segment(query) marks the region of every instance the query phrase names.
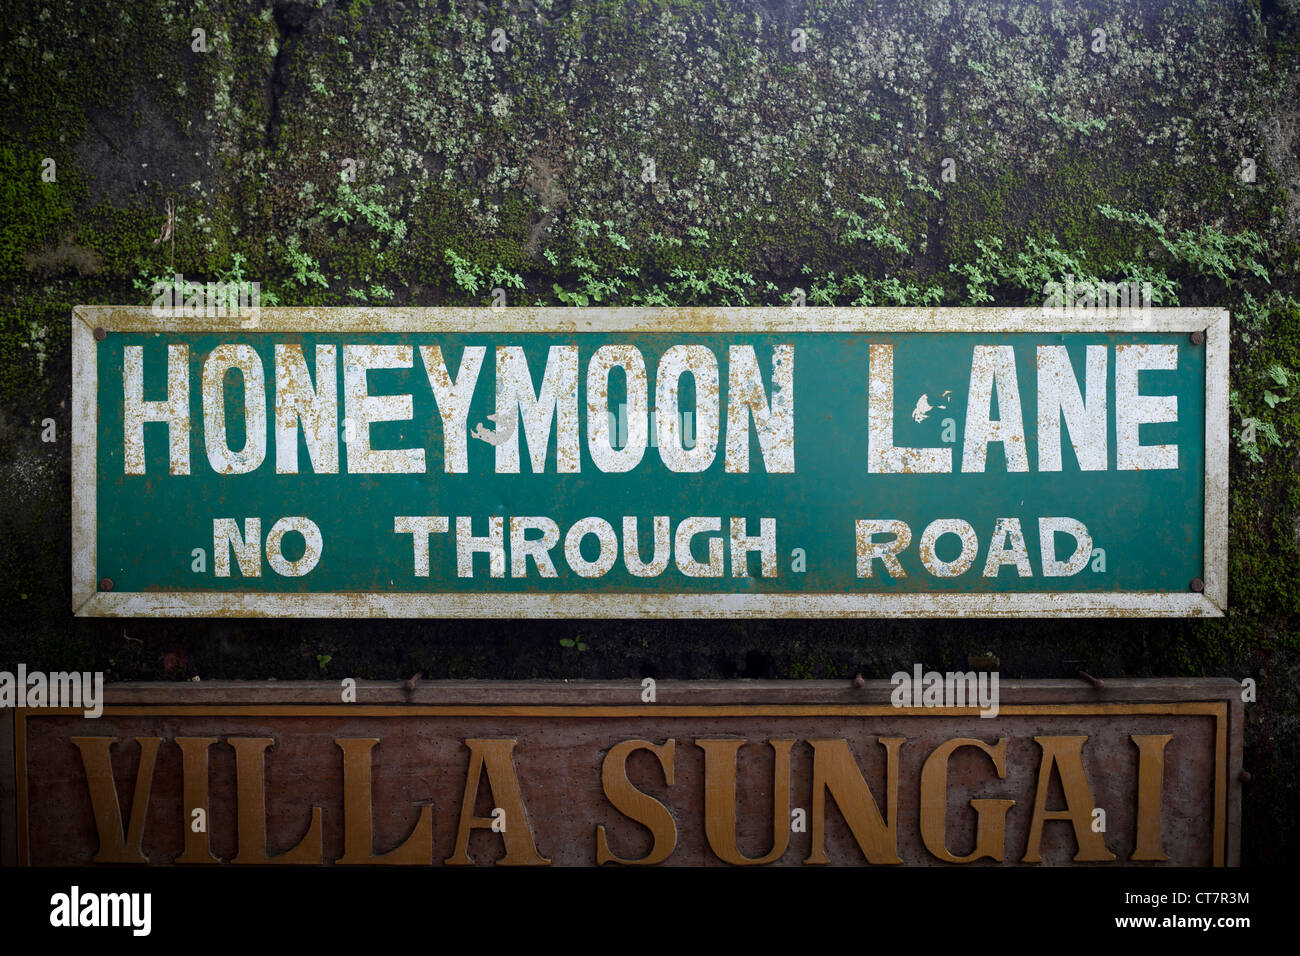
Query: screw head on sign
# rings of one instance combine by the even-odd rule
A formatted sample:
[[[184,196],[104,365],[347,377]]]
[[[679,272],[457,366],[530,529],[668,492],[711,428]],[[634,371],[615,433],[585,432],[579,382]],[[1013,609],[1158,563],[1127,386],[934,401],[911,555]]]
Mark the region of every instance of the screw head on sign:
[[[96,341],[103,341],[106,337],[106,330],[102,327],[96,327],[93,331],[93,336]]]
[[[1194,578],[1190,583],[1190,590],[1199,593],[1204,591],[1204,583],[1202,579],[1198,578]]]
[[[101,591],[111,591],[115,585],[111,578],[105,577],[99,581],[99,587]]]
[[[1205,337],[1204,331],[1198,331],[1191,332],[1190,340],[1193,345],[1199,345],[1203,344]]]

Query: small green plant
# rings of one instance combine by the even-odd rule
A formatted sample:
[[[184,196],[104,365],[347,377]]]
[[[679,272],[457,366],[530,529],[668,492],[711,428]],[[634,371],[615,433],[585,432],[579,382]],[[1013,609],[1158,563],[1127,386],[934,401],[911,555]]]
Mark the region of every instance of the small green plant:
[[[710,236],[707,230],[697,226],[689,226],[686,231],[689,240],[692,246],[696,248],[708,248],[710,243]]]
[[[1199,275],[1212,275],[1223,281],[1231,289],[1234,274],[1246,273],[1270,282],[1268,270],[1259,259],[1268,257],[1268,244],[1253,230],[1245,230],[1229,235],[1211,225],[1204,225],[1197,229],[1181,229],[1171,238],[1164,226],[1149,214],[1144,212],[1133,213],[1103,204],[1098,206],[1098,211],[1107,219],[1139,225],[1152,230],[1159,242],[1175,262],[1191,266]]]
[[[334,222],[343,222],[349,224],[359,219],[373,228],[382,236],[388,237],[390,245],[397,245],[407,234],[406,222],[394,218],[382,202],[385,192],[384,187],[377,183],[368,183],[358,191],[340,174],[340,182],[334,204],[323,207],[320,211],[322,215]],[[379,248],[379,239],[372,240],[372,248]]]
[[[815,662],[811,660],[799,660],[792,663],[790,667],[790,677],[794,679],[805,680],[815,679],[818,675]]]
[[[918,191],[928,195],[937,200],[942,198],[941,193],[923,178],[913,173],[906,164],[900,164],[900,171],[905,181],[905,185],[909,190]]]
[[[484,270],[470,261],[459,256],[454,250],[448,248],[444,250],[444,256],[453,269],[453,279],[457,286],[471,295],[476,295],[483,286]]]
[[[573,220],[572,231],[575,239],[580,245],[585,246],[587,241],[598,236],[600,228],[600,223],[582,217],[578,217]]]
[[[602,269],[599,263],[584,255],[578,255],[571,260],[571,265],[581,270],[579,278],[581,284],[579,288],[572,291],[566,290],[557,283],[553,283],[553,290],[560,301],[569,306],[586,307],[591,301],[600,302],[615,295],[627,284],[626,280],[617,276],[602,277]]]
[[[494,287],[511,288],[521,291],[525,290],[525,282],[521,275],[511,272],[499,264],[492,269],[489,277]]]
[[[1297,374],[1277,363],[1273,363],[1268,367],[1267,372],[1273,383],[1283,389],[1287,389],[1297,378]],[[1263,396],[1265,403],[1271,408],[1275,408],[1278,404],[1289,401],[1291,396],[1282,396],[1269,389],[1265,389]]]
[[[1232,431],[1238,450],[1254,465],[1264,464],[1260,443],[1261,437],[1268,446],[1283,447],[1283,443],[1272,421],[1248,416],[1239,391],[1234,389],[1229,396],[1230,406],[1241,424],[1233,426]]]
[[[248,259],[241,253],[231,253],[231,263],[229,267],[216,273],[216,281],[222,284],[221,292],[226,298],[225,307],[233,313],[240,307],[240,293],[251,294],[251,280],[246,275],[243,268]],[[170,288],[175,301],[183,302],[186,292],[185,285],[199,280],[182,278],[181,282],[177,282],[176,275],[153,275],[143,269],[139,276],[131,281],[136,290],[147,295],[151,305],[154,297],[153,290],[159,285]],[[272,290],[259,288],[259,305],[273,307],[279,304],[279,298]],[[208,285],[203,283],[205,296]]]
[[[1233,428],[1238,450],[1247,457],[1252,464],[1263,464],[1264,460],[1261,450],[1261,439],[1266,446],[1281,448],[1290,443],[1283,440],[1277,429],[1277,424],[1270,418],[1249,415],[1239,390],[1233,390],[1229,396],[1230,406],[1238,417],[1240,425]],[[1294,395],[1290,394],[1292,387],[1300,381],[1300,374],[1287,368],[1279,363],[1273,362],[1266,368],[1267,386],[1262,389],[1262,401],[1271,410],[1276,410],[1278,406],[1291,401]]]
[[[1043,294],[1048,283],[1062,284],[1070,276],[1077,287],[1106,285],[1088,263],[1082,250],[1072,251],[1062,247],[1053,235],[1043,239],[1028,237],[1025,248],[1013,254],[1004,251],[1002,241],[997,237],[974,240],[979,253],[974,259],[950,264],[950,270],[966,280],[966,302],[973,305],[996,301],[992,290],[1015,291],[1021,299],[1031,302]],[[1149,283],[1152,305],[1179,305],[1179,284],[1161,266],[1122,260],[1117,265],[1114,283],[1137,283],[1144,291]]]
[[[452,268],[455,285],[472,296],[487,288],[514,289],[521,292],[525,291],[526,283],[522,275],[511,271],[498,263],[489,270],[457,254],[454,250],[446,248],[443,255]]]
[[[320,669],[323,674],[326,670],[327,666],[332,660],[332,655],[326,654],[317,654],[316,657]]]
[[[228,293],[231,297],[230,306],[233,310],[238,306],[237,292],[247,280],[243,271],[243,266],[247,261],[245,256],[241,253],[236,252],[231,254],[231,266],[226,270],[218,272],[218,279],[227,285]],[[279,304],[279,300],[275,293],[267,289],[259,289],[260,304],[265,306],[272,307]]]
[[[854,211],[837,208],[833,213],[834,217],[845,220],[847,227],[839,234],[838,241],[843,245],[851,245],[860,240],[865,240],[880,248],[891,249],[905,255],[909,250],[903,240],[891,232],[882,224],[871,225],[864,216]],[[880,218],[888,220],[885,202],[878,197],[859,194],[858,198],[865,204],[874,208],[880,213]]]
[[[989,286],[996,284],[1001,263],[1002,241],[996,236],[986,239],[976,239],[975,244],[981,255],[973,262],[951,263],[949,268],[953,272],[966,277],[967,302],[973,305],[978,305],[995,300],[988,290]]]
[[[308,254],[300,249],[300,238],[295,235],[289,238],[282,258],[292,271],[292,277],[305,287],[312,281],[323,287],[328,288],[328,282],[319,270],[319,263]]]
[[[579,651],[584,651],[588,649],[588,645],[575,637],[576,638],[564,638],[559,640],[559,644],[565,648],[575,648]]]
[[[840,305],[847,299],[847,304],[859,307],[882,305],[904,305],[921,306],[938,304],[943,299],[943,289],[937,284],[922,288],[912,283],[906,283],[896,277],[888,276],[879,279],[867,277],[855,271],[838,278],[834,272],[814,277],[807,300],[814,305]]]
[[[580,291],[570,291],[563,289],[559,284],[553,284],[553,290],[558,300],[563,304],[574,307],[587,307],[590,301],[589,296]]]
[[[1049,111],[1046,115],[1056,123],[1070,132],[1086,135],[1093,131],[1104,131],[1107,125],[1104,119],[1097,117],[1091,117],[1085,120],[1078,120]]]

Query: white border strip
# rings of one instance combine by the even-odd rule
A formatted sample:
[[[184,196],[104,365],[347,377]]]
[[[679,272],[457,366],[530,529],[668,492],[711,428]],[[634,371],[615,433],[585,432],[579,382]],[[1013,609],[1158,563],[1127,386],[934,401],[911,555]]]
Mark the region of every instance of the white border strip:
[[[144,306],[79,306],[73,309],[72,602],[76,616],[255,617],[677,618],[886,617],[1219,617],[1227,608],[1228,368],[1229,314],[1218,308],[1153,309],[1135,316],[1095,316],[1061,318],[1037,308],[673,308],[669,309],[307,308],[263,309],[256,328],[246,329],[239,320],[197,317],[160,319]],[[229,333],[320,332],[355,334],[452,332],[611,333],[670,332],[708,333],[867,332],[1011,333],[1204,332],[1206,353],[1204,529],[1204,592],[949,593],[841,594],[498,592],[493,593],[255,592],[100,592],[97,579],[97,354],[94,327],[111,332]]]
[[[100,592],[77,613],[84,616],[177,617],[285,617],[413,618],[432,617],[502,618],[709,618],[956,617],[1221,617],[1222,611],[1202,594],[1144,592],[939,594],[935,592],[855,595],[832,593],[771,594],[720,593],[694,594],[584,593],[580,592],[430,593],[313,592]]]
[[[245,327],[238,319],[207,317],[157,317],[146,307],[114,306],[81,306],[91,322],[111,331],[258,334],[270,332],[429,333],[625,333],[688,332],[692,333],[889,332],[1079,333],[1204,331],[1225,313],[1216,308],[1153,308],[1143,311],[1108,315],[1101,310],[1059,316],[1039,307],[997,308],[780,308],[568,308],[503,308],[499,310],[483,307],[393,308],[261,308],[255,327]]]
[[[97,344],[93,335],[94,319],[85,307],[76,307],[71,325],[73,381],[72,504],[72,601],[74,614],[88,613],[99,595],[96,577],[97,549],[97,440],[98,436],[97,395]]]
[[[1228,594],[1227,570],[1229,486],[1228,466],[1230,441],[1229,416],[1229,350],[1230,346],[1229,313],[1221,309],[1206,330],[1205,445],[1204,523],[1203,528],[1204,573],[1204,593],[1222,613],[1227,610]]]

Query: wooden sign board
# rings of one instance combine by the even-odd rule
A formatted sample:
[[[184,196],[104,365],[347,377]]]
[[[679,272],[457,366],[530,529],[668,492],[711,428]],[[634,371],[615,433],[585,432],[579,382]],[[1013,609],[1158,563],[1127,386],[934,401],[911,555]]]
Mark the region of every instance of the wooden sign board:
[[[1239,862],[1242,705],[1235,681],[1209,680],[1108,681],[1101,692],[1077,681],[1006,682],[990,706],[931,706],[928,691],[897,707],[902,682],[650,683],[501,683],[359,684],[351,692],[335,683],[110,684],[101,717],[45,707],[0,711],[0,849],[5,863],[37,866],[282,864],[321,865],[973,865],[1224,866]]]

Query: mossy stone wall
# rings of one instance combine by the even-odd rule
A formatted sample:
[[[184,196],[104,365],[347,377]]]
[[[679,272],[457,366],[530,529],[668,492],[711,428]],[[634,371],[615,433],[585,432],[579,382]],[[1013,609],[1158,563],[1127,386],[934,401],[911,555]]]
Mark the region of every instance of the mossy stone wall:
[[[918,661],[935,668],[965,667],[967,656],[997,656],[1003,677],[1217,676],[1256,679],[1259,698],[1248,710],[1245,863],[1284,862],[1297,850],[1300,609],[1300,8],[1296,0],[1152,2],[547,2],[507,3],[7,0],[0,35],[0,488],[1,667],[103,670],[113,679],[429,678],[882,677]],[[1151,281],[1161,304],[1223,306],[1233,311],[1230,614],[1221,621],[368,622],[80,621],[69,613],[70,310],[77,303],[147,302],[151,278],[179,271],[191,279],[253,278],[282,304],[486,304],[495,286],[514,304],[784,304],[797,286],[812,304],[1024,304],[1040,302],[1042,282],[1065,275]],[[175,241],[158,242],[168,199],[176,209]],[[54,419],[58,438],[43,442],[44,420]]]

